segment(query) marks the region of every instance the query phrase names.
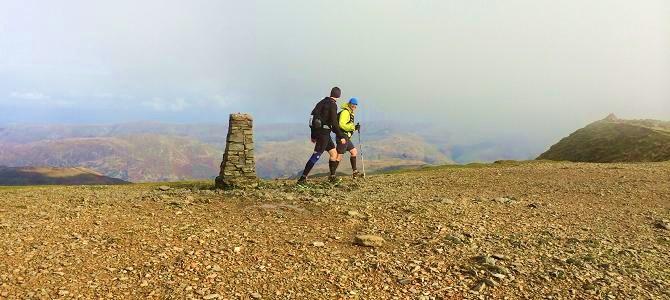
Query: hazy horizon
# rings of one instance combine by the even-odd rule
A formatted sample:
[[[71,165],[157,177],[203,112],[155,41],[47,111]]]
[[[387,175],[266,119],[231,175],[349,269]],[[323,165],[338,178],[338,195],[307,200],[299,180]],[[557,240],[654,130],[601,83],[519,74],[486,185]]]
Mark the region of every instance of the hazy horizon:
[[[145,1],[138,3],[127,1],[4,1],[0,2],[0,111],[0,123],[77,124],[104,124],[144,121],[175,123],[224,123],[229,112],[250,112],[260,123],[303,123],[314,103],[336,85],[343,89],[343,98],[357,97],[361,100],[360,121],[392,120],[431,123],[462,135],[515,136],[546,144],[612,112],[623,118],[670,120],[670,3],[663,1],[557,1],[517,0],[493,3],[482,1],[301,1],[288,4],[269,1]]]

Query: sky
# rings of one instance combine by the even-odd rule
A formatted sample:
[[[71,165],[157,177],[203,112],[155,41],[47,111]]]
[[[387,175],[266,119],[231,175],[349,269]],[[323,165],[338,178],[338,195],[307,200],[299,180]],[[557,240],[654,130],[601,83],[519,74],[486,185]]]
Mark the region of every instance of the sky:
[[[0,0],[0,123],[112,123],[138,121],[177,122],[181,123],[226,122],[230,112],[250,112],[258,122],[306,122],[313,105],[335,85],[343,89],[343,98],[358,97],[361,102],[358,118],[362,121],[426,122],[463,135],[500,135],[551,141],[611,113],[627,118],[650,118],[670,120],[670,0],[546,0],[328,1],[299,0],[291,1],[124,0],[72,1]]]

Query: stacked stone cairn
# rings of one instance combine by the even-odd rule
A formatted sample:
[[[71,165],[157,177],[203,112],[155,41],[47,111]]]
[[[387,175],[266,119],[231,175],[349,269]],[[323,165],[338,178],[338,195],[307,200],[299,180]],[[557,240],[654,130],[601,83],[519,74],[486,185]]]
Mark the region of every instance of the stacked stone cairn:
[[[215,180],[215,184],[217,188],[225,188],[244,187],[257,183],[257,179],[255,167],[253,133],[253,118],[248,114],[235,113],[230,115],[226,147],[220,167],[220,171],[219,175]]]

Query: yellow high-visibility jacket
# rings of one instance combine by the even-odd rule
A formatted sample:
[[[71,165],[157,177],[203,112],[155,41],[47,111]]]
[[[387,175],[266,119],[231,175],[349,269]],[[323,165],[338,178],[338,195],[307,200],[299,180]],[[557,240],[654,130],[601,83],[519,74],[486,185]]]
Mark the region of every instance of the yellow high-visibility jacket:
[[[354,117],[354,113],[349,107],[348,103],[343,103],[341,106],[342,110],[339,114],[339,127],[348,137],[352,136],[355,129]]]

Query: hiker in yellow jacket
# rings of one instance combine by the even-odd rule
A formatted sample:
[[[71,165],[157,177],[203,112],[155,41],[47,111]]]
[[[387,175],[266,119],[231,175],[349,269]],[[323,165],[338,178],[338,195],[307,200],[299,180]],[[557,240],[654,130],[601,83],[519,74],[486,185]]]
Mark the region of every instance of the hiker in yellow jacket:
[[[354,132],[355,131],[360,129],[360,124],[356,124],[354,121],[354,113],[357,108],[358,102],[358,98],[352,98],[341,106],[342,109],[338,115],[338,124],[344,136],[343,137],[347,142],[343,144],[338,142],[336,149],[338,154],[337,161],[341,161],[343,155],[347,150],[350,154],[350,160],[354,178],[360,177],[360,174],[357,170],[356,163],[358,151],[352,143],[351,138]]]

